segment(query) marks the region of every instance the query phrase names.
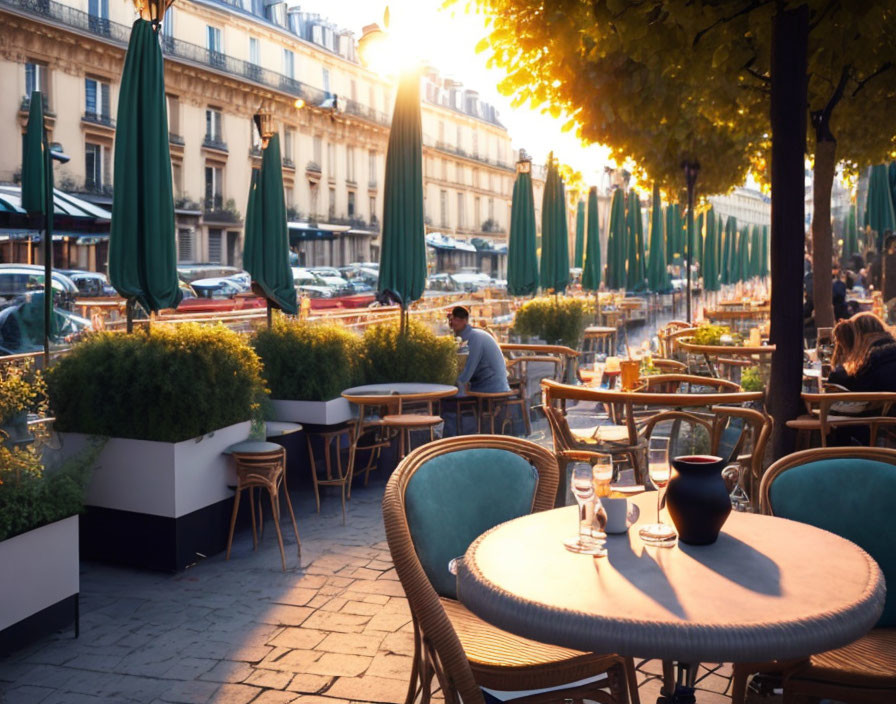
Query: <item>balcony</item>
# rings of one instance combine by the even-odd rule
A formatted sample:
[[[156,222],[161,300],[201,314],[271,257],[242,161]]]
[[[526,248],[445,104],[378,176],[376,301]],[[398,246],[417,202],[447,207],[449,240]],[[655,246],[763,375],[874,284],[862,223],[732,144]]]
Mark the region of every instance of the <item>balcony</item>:
[[[260,145],[255,145],[249,148],[249,154],[250,158],[261,159],[263,155],[262,149]]]
[[[281,160],[283,169],[284,168],[292,170],[295,170],[295,163],[292,158],[283,157]]]
[[[177,146],[184,146],[185,142],[183,137],[180,135],[169,131],[169,144]]]
[[[83,114],[82,118],[82,122],[109,128],[114,130],[115,126],[115,120],[108,115],[88,111]]]
[[[220,135],[216,135],[214,136],[206,134],[203,140],[202,145],[203,148],[209,149],[224,153],[228,153],[228,148],[226,143],[222,141]]]
[[[43,92],[42,97],[43,109],[45,117],[55,117],[56,113],[50,110],[48,104],[48,96]],[[31,100],[30,96],[24,96],[20,105],[19,112],[27,115],[30,110],[30,104]],[[2,4],[2,0],[0,0],[0,4]]]
[[[221,194],[216,195],[207,197],[203,204],[203,220],[207,222],[226,223],[239,223],[241,219],[241,214],[236,210],[234,200],[229,200],[225,203]]]

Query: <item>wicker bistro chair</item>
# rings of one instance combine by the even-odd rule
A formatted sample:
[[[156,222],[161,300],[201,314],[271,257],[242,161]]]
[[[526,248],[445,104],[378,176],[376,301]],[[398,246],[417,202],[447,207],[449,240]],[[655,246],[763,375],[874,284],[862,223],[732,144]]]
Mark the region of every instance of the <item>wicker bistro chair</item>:
[[[760,506],[763,513],[803,522],[831,531],[856,543],[876,560],[889,584],[896,584],[896,553],[890,528],[896,491],[896,450],[880,448],[845,447],[809,449],[786,456],[769,467],[760,485]],[[875,628],[858,640],[844,647],[814,655],[798,663],[735,664],[732,694],[733,704],[744,704],[746,678],[750,672],[784,671],[784,702],[803,702],[822,699],[868,704],[892,704],[896,699],[896,590],[889,589],[883,613]]]
[[[806,414],[787,422],[787,426],[797,431],[800,447],[807,447],[812,433],[817,431],[820,435],[821,447],[827,447],[828,437],[833,430],[840,428],[867,428],[870,432],[870,445],[875,446],[881,429],[887,430],[896,429],[896,416],[891,415],[896,405],[896,392],[839,392],[809,393],[805,392],[800,395],[807,409]]]
[[[390,477],[382,502],[386,535],[395,568],[408,599],[413,618],[415,649],[406,703],[430,701],[436,679],[447,704],[482,704],[487,700],[482,688],[524,694],[512,701],[526,704],[587,699],[605,704],[631,702],[639,704],[632,660],[613,655],[588,654],[524,639],[493,627],[468,611],[456,598],[456,579],[449,571],[449,560],[462,555],[479,534],[508,519],[551,508],[558,481],[557,464],[552,453],[528,441],[504,436],[484,435],[442,439],[421,447],[409,454]],[[531,694],[522,691],[547,688],[556,690]]]
[[[542,380],[543,407],[551,425],[558,461],[563,463],[562,452],[569,449],[603,452],[617,456],[621,453],[632,462],[637,483],[648,485],[646,465],[642,458],[644,445],[642,430],[650,417],[663,411],[687,408],[695,412],[702,408],[733,405],[738,406],[763,400],[763,392],[723,391],[716,393],[673,393],[612,391],[587,387],[560,384],[551,380]],[[617,425],[608,426],[598,425],[594,429],[570,431],[562,410],[568,401],[579,401],[600,403],[607,407],[616,406]],[[558,505],[562,505],[565,491],[557,495]],[[590,440],[586,434],[592,430],[595,434]]]

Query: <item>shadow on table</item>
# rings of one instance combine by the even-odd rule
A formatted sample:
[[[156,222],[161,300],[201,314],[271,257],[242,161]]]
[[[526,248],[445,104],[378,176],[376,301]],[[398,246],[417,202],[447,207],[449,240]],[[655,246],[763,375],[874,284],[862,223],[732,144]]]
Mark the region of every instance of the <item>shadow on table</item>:
[[[712,546],[694,546],[678,543],[681,551],[715,572],[745,588],[757,593],[773,596],[781,596],[780,569],[772,559],[739,539],[723,532]]]
[[[666,548],[652,548],[642,547],[640,554],[636,554],[631,543],[635,539],[632,535],[628,540],[612,540],[608,547],[607,561],[619,574],[641,592],[681,619],[686,619],[687,615],[676,594],[675,587],[670,583],[664,570],[651,553],[654,549],[664,551]],[[596,569],[599,573],[602,560],[594,560]]]

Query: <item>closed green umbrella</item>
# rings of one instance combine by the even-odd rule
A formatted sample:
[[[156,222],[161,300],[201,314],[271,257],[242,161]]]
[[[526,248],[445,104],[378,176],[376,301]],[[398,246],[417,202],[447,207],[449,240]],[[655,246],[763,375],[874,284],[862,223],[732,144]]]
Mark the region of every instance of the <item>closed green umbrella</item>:
[[[597,192],[597,188],[593,186],[589,189],[586,222],[586,245],[583,265],[582,288],[589,291],[598,291],[601,281],[601,258],[599,224],[599,216]]]
[[[705,224],[705,214],[701,211],[696,219],[696,227],[695,238],[693,243],[692,256],[693,261],[702,266],[703,257]]]
[[[671,287],[670,278],[666,269],[664,220],[659,187],[654,183],[652,197],[652,205],[650,225],[650,242],[647,273],[648,287],[651,291],[659,293],[668,291]]]
[[[890,188],[887,164],[881,164],[872,167],[869,180],[867,200],[865,215],[865,223],[876,235],[876,246],[878,251],[882,250],[884,232],[896,230],[896,217]]]
[[[668,205],[666,212],[666,250],[667,262],[671,264],[676,261],[680,263],[684,256],[684,233],[680,207],[678,203]]]
[[[845,226],[843,254],[844,258],[860,253],[857,234],[856,209],[855,204],[851,204],[846,220]]]
[[[896,212],[896,161],[889,163],[888,170],[888,178],[892,204],[895,212]]]
[[[157,31],[149,20],[137,19],[133,25],[121,80],[114,153],[115,178],[109,244],[109,278],[118,293],[131,303],[138,302],[147,312],[176,307],[182,298],[176,267],[174,212],[162,55]]]
[[[761,235],[759,226],[753,225],[751,229],[750,257],[749,272],[749,278],[758,277],[761,275],[761,256],[762,252],[761,241]]]
[[[738,281],[743,282],[747,281],[749,277],[749,265],[750,257],[749,252],[750,240],[749,229],[745,226],[738,233],[737,261],[738,273]]]
[[[626,220],[627,246],[626,289],[635,292],[640,292],[646,290],[646,273],[643,234],[643,222],[639,198],[635,190],[629,192]]]
[[[507,282],[508,293],[517,296],[530,296],[536,293],[538,286],[538,261],[536,249],[536,230],[534,202],[531,173],[531,162],[524,160],[517,164],[517,175],[513,190],[507,265]]]
[[[735,242],[737,235],[737,227],[736,218],[729,216],[726,222],[724,232],[721,255],[720,271],[721,273],[721,283],[727,285],[736,283],[736,272],[734,254]]]
[[[243,265],[268,301],[269,309],[273,305],[292,315],[297,313],[297,300],[292,271],[289,261],[289,245],[279,142],[279,135],[273,134],[263,151],[261,167],[257,173],[253,168],[246,218]]]
[[[706,235],[703,244],[702,266],[703,280],[703,287],[705,291],[718,291],[720,287],[719,283],[718,266],[717,224],[718,220],[712,208],[706,214]]]
[[[564,188],[557,167],[551,154],[548,161],[548,169],[544,191],[542,209],[542,245],[540,275],[541,287],[546,290],[553,290],[556,294],[564,291],[569,282],[568,232]]]
[[[585,238],[585,201],[579,200],[577,206],[576,233],[574,262],[574,266],[578,268],[583,268],[583,261]]]
[[[43,108],[43,98],[40,91],[33,91],[30,100],[29,116],[23,145],[22,184],[21,190],[22,206],[28,213],[44,214],[44,231],[42,245],[44,264],[44,288],[42,304],[43,345],[47,363],[49,359],[49,343],[54,331],[52,309],[53,298],[52,287],[52,236],[54,219],[52,162],[44,123]],[[36,305],[33,299],[31,303],[32,308]]]
[[[606,284],[609,289],[621,289],[625,287],[625,193],[620,187],[614,191],[611,205],[608,232],[606,275]]]
[[[414,71],[403,76],[396,97],[387,151],[385,173],[383,223],[378,288],[379,292],[392,291],[400,297],[402,309],[406,311],[409,304],[422,296],[426,279],[422,162],[422,132],[418,73]]]

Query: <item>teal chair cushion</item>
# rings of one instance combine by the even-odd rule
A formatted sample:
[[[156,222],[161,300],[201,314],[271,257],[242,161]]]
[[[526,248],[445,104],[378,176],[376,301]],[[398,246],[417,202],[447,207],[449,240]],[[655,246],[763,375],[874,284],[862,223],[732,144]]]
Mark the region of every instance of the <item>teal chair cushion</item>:
[[[483,448],[457,451],[435,457],[419,467],[411,478],[405,493],[406,514],[412,539],[419,559],[432,585],[441,596],[456,598],[456,577],[449,572],[449,560],[463,555],[471,543],[481,534],[502,522],[531,513],[538,479],[536,470],[527,460],[514,453],[504,450]]]
[[[859,545],[877,561],[883,572],[888,585],[896,585],[896,548],[890,528],[896,501],[896,465],[878,461],[858,459],[828,459],[808,463],[785,471],[774,480],[768,492],[774,515],[810,524],[837,534]],[[896,589],[888,589],[884,611],[877,626],[896,626]]]

